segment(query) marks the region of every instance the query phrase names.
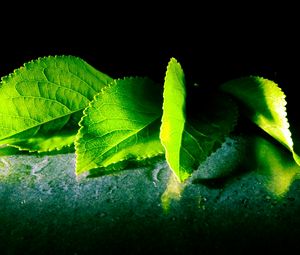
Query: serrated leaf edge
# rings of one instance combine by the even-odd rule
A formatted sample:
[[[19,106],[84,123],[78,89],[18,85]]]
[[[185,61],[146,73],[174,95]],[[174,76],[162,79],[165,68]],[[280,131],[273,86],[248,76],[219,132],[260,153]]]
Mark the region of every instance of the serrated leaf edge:
[[[23,70],[24,69],[28,68],[32,65],[38,64],[45,60],[50,59],[59,59],[64,58],[75,59],[80,61],[92,67],[93,68],[91,65],[81,58],[77,56],[71,55],[66,55],[62,54],[64,55],[50,55],[36,58],[26,62],[21,66],[15,69],[7,75],[1,77],[0,82],[0,91],[1,93],[1,88],[6,85],[9,81],[11,79],[20,74]],[[59,146],[52,149],[40,151],[38,150],[31,150],[27,148],[16,145],[6,144],[9,146],[16,148],[20,151],[27,151],[31,153],[43,153],[47,152],[58,151],[64,148],[71,148],[74,144],[75,143],[72,144],[63,146]],[[52,120],[58,119],[68,115],[63,115],[53,119]],[[70,113],[69,115],[80,111],[84,109],[81,109]],[[0,140],[0,141],[9,138],[10,136],[7,137]],[[45,123],[41,123],[37,126],[47,123],[46,121]],[[36,127],[35,125],[31,128]],[[28,129],[23,130],[24,131]]]
[[[79,127],[78,131],[75,137],[75,142],[74,140],[76,158],[75,169],[75,175],[79,175],[85,171],[83,170],[77,171],[77,167],[78,163],[77,158],[77,149],[79,145],[80,135],[81,130],[85,127],[82,124],[84,120],[88,115],[87,112],[93,105],[96,100],[109,89],[114,86],[117,86],[119,80],[120,81],[124,80],[145,79],[149,79],[148,77],[144,76],[131,76],[127,77],[119,78],[115,79],[106,86],[100,90],[100,92],[95,95],[88,105],[83,111],[83,115],[78,123]],[[135,161],[139,161],[140,162],[145,160],[151,158],[164,154],[164,151],[158,151],[158,152],[154,154],[150,154],[143,157],[139,157],[135,158]],[[127,161],[130,158],[126,158],[119,160],[110,164],[111,167],[115,164]],[[97,167],[87,170],[90,171],[94,169],[100,168],[102,167]],[[159,116],[158,119],[160,118]]]
[[[256,125],[273,138],[286,148],[288,150],[291,152],[294,159],[296,163],[300,166],[300,158],[294,150],[294,143],[292,138],[292,134],[290,130],[290,124],[288,120],[286,95],[280,86],[275,82],[274,81],[261,76],[255,75],[251,75],[247,76],[243,76],[239,78],[233,80],[240,80],[249,78],[260,79],[267,81],[271,81],[273,85],[277,88],[280,94],[280,97],[283,103],[281,105],[282,113],[281,118],[282,116],[283,129],[286,129],[284,133],[287,135],[287,144],[284,143],[278,140],[255,123]],[[226,84],[227,83],[231,81],[230,79],[228,82],[226,82],[220,86],[220,89],[231,96],[231,97],[235,98],[235,96],[223,89],[222,89]]]
[[[85,63],[88,63],[79,57],[71,55],[47,55],[49,56],[40,57],[31,60],[24,63],[23,64],[23,65],[15,69],[7,75],[1,77],[0,84],[0,90],[1,88],[1,84],[4,85],[6,84],[8,80],[19,74],[22,70],[29,67],[34,64],[42,62],[43,60],[50,59],[55,58],[53,59],[68,58],[72,58],[76,59]]]
[[[172,171],[176,177],[179,182],[182,182],[181,177],[177,175],[170,165],[169,162],[169,154],[167,151],[167,149],[164,143],[162,143],[161,133],[162,127],[162,116],[161,118],[160,135],[160,137],[161,143],[165,151],[165,155],[166,161],[169,167]],[[183,73],[184,77],[185,75],[183,69],[181,65],[177,60],[177,59],[173,57],[172,56],[168,62],[165,75],[164,78],[164,85],[166,81],[166,79],[168,76],[168,74],[170,71],[169,67],[171,63],[175,63],[178,64]],[[183,128],[181,136],[181,140],[182,140],[184,129],[185,124],[186,120],[184,118],[183,127]],[[163,92],[163,100],[162,109],[164,113],[164,107],[165,97]],[[184,103],[184,108],[185,106],[186,94],[185,96]],[[180,162],[179,164],[179,169],[180,167]],[[185,109],[186,108],[182,109],[185,110]],[[185,87],[184,89],[186,89]],[[163,114],[162,115],[163,117]]]

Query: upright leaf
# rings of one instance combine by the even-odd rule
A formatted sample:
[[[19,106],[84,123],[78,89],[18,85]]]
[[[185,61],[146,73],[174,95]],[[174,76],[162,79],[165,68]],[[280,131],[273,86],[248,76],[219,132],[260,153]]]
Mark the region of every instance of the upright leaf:
[[[285,95],[275,82],[261,77],[251,76],[232,80],[220,86],[222,90],[234,96],[244,106],[245,114],[256,124],[262,129],[282,144],[289,150],[292,152],[294,158],[298,165],[300,165],[300,157],[294,152],[292,139],[286,112],[286,104]]]
[[[84,112],[84,116],[80,123],[81,128],[78,133],[75,144],[77,157],[76,172],[78,174],[98,168],[107,173],[120,169],[118,163],[126,161],[141,161],[162,154],[164,151],[159,139],[159,127],[161,115],[161,88],[155,83],[147,78],[126,78],[121,80],[116,80],[109,86],[99,93]],[[125,165],[121,164],[122,168]]]
[[[180,65],[175,58],[171,58],[168,64],[165,79],[164,86],[163,99],[164,97],[163,106],[163,113],[161,123],[160,138],[165,150],[166,155],[166,159],[170,167],[181,181],[185,180],[191,173],[191,169],[184,169],[180,167],[180,155],[182,143],[183,134],[185,125],[185,109],[186,103],[185,78],[184,73]]]
[[[49,151],[73,144],[74,139],[78,128],[78,123],[82,115],[83,110],[98,92],[112,80],[110,77],[98,71],[80,58],[71,56],[52,56],[31,61],[2,79],[0,87],[0,144],[7,144],[18,147],[25,150],[36,151]]]
[[[190,108],[186,107],[185,98],[186,98],[184,73],[179,63],[173,57],[169,63],[167,68],[164,86],[164,93],[163,112],[160,136],[161,140],[166,152],[166,159],[170,167],[178,178],[179,182],[187,179],[193,171],[197,169],[204,160],[221,145],[224,140],[225,136],[231,132],[236,122],[237,116],[237,106],[227,97],[222,97],[217,94],[204,93],[200,90],[200,94],[194,97],[196,100],[190,104]]]

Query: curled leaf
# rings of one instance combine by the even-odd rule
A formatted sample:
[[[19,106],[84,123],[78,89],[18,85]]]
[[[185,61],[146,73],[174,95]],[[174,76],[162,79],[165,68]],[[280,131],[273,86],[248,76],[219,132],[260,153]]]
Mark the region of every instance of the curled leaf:
[[[252,121],[267,133],[274,138],[292,152],[294,159],[299,166],[300,164],[300,159],[293,149],[293,142],[289,128],[289,124],[287,118],[285,94],[275,82],[258,76],[250,76],[232,80],[220,86],[221,90],[225,91],[236,98],[244,108],[244,112],[248,117]]]

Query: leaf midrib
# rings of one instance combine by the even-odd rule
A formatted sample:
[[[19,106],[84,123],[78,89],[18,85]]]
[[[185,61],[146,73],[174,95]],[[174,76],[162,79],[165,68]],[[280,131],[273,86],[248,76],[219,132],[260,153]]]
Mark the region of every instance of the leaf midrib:
[[[153,120],[142,127],[143,128],[138,129],[131,133],[123,139],[119,141],[113,145],[111,146],[107,149],[101,154],[91,160],[90,162],[94,162],[98,160],[98,158],[102,157],[112,149],[118,145],[125,141],[134,135],[136,135],[143,130],[148,127],[152,124],[156,122],[161,116],[159,116]],[[98,167],[100,167],[99,164]]]
[[[84,107],[83,107],[80,109],[75,111],[71,111],[71,112],[67,114],[61,115],[52,119],[45,121],[33,126],[28,127],[30,128],[23,129],[16,133],[8,135],[4,137],[0,138],[0,141],[2,141],[6,139],[11,137],[12,136],[17,135],[17,134],[25,131],[35,127],[40,126],[47,123],[51,121],[54,121],[60,118],[71,115],[78,112],[82,111],[86,108]]]
[[[37,124],[24,129],[22,129],[17,132],[13,134],[10,134],[1,138],[0,137],[0,141],[8,138],[17,134],[25,131],[30,129],[47,123],[51,121],[55,121],[55,120],[75,113],[84,110],[86,106],[75,111],[71,111],[69,113],[62,115],[59,116],[43,122],[40,122]],[[84,98],[90,101],[87,97],[78,91],[74,90],[74,89],[63,86],[60,84],[55,83],[49,80],[47,76],[44,74],[46,81],[42,80],[28,79],[28,81],[33,82],[42,82],[51,84],[59,88],[71,91],[76,94],[80,95]],[[40,96],[41,97],[35,96],[25,96],[19,95],[21,96],[13,97],[6,97],[7,99],[20,98],[34,98],[43,100],[48,101],[52,101],[59,104],[64,107],[66,107],[69,111],[69,107],[58,101],[53,99],[47,98]],[[96,92],[94,88],[77,75],[70,71],[68,66],[69,73],[78,79],[85,84],[94,91]],[[23,116],[15,116],[11,115],[11,117],[21,118],[25,119],[29,119],[35,121],[37,121],[31,118],[27,118]],[[13,129],[6,128],[4,129],[11,130]]]

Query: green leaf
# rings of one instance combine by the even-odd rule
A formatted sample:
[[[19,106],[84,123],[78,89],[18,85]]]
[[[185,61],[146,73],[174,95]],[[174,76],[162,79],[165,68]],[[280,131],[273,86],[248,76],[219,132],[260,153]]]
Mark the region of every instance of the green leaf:
[[[14,155],[20,154],[23,153],[16,148],[4,145],[1,145],[0,148],[0,156],[3,156]]]
[[[232,80],[220,86],[222,90],[234,96],[244,107],[244,112],[253,122],[283,145],[290,151],[292,152],[294,158],[298,165],[300,165],[300,158],[294,151],[293,146],[293,142],[289,128],[289,125],[287,117],[285,95],[276,83],[270,80],[261,77],[251,76]]]
[[[180,167],[180,155],[182,143],[183,134],[185,125],[185,101],[186,97],[185,84],[185,78],[184,73],[180,65],[175,58],[171,58],[168,64],[165,79],[164,86],[163,99],[164,97],[163,106],[163,113],[161,123],[160,136],[161,142],[165,149],[166,159],[171,169],[179,179],[181,182],[190,176],[191,169],[184,169]]]
[[[75,145],[77,157],[76,168],[76,173],[79,174],[97,168],[103,168],[106,173],[126,167],[123,163],[133,161],[142,161],[155,156],[162,154],[164,151],[159,139],[159,127],[161,115],[161,88],[155,83],[147,78],[125,78],[116,80],[96,96],[89,106],[84,112],[84,116],[80,122],[81,127],[76,138]]]
[[[233,130],[237,122],[238,114],[238,108],[232,99],[216,92],[211,93],[200,90],[196,95],[195,100],[198,100],[187,107],[187,120],[183,134],[183,137],[181,153],[181,167],[187,171],[188,169],[197,170],[200,164],[205,160],[222,145],[226,138]]]
[[[50,56],[32,61],[26,64],[9,75],[2,78],[0,89],[0,144],[8,144],[24,150],[43,152],[44,151],[49,151],[72,145],[78,128],[78,123],[82,115],[83,110],[100,90],[109,83],[113,79],[98,71],[80,58],[71,56]]]
[[[184,73],[179,63],[173,57],[168,64],[164,86],[164,93],[163,112],[160,138],[166,152],[166,159],[170,167],[181,182],[185,181],[199,166],[205,159],[221,145],[224,140],[225,136],[231,132],[236,122],[237,116],[237,106],[227,97],[221,97],[216,94],[200,93],[196,96],[195,102],[190,103],[188,108],[185,102],[186,94]]]

